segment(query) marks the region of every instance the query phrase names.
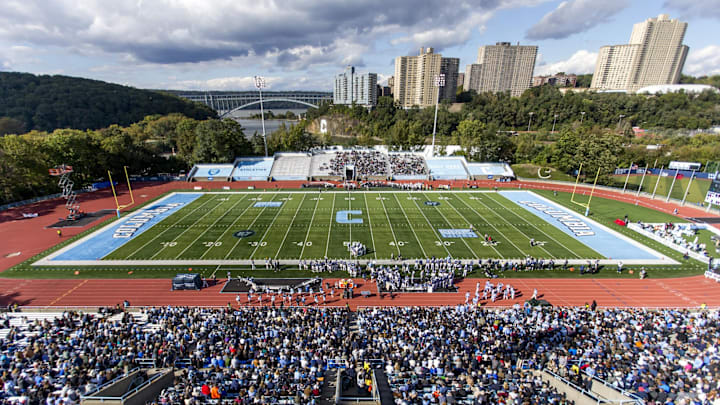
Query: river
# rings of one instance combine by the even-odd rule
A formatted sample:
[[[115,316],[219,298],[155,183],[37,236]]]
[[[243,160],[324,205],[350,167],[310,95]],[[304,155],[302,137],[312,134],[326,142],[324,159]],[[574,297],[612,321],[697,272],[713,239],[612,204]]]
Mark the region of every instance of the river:
[[[245,135],[249,138],[257,131],[258,134],[262,134],[262,123],[260,119],[248,119],[245,118],[260,113],[260,110],[240,110],[233,113],[231,117],[241,124],[244,130]],[[267,135],[271,134],[279,128],[284,122],[288,127],[297,121],[274,119],[265,119],[265,128]],[[304,114],[308,109],[271,109],[264,112],[272,111],[273,114],[284,114],[288,111],[290,111],[297,115]]]

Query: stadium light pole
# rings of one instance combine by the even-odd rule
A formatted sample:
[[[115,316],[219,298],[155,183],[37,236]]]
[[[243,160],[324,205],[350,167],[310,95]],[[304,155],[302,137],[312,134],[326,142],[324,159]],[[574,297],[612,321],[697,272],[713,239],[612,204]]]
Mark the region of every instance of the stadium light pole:
[[[436,130],[438,110],[439,101],[440,93],[440,88],[445,86],[445,74],[439,74],[434,77],[434,84],[437,89],[436,96],[436,105],[434,119],[433,132],[431,152],[431,157],[434,157],[434,153],[436,134]]]
[[[554,114],[553,126],[552,127],[551,133],[554,133],[555,131],[556,119],[557,121],[558,114]]]
[[[262,99],[262,89],[265,88],[266,84],[264,77],[260,76],[254,76],[255,87],[259,90],[261,113],[262,130],[263,134],[264,146],[265,157],[268,157],[267,141],[266,136],[266,131],[264,121],[264,111]]]
[[[534,112],[529,112],[529,119],[527,132],[528,131],[529,133],[531,125],[532,117],[534,114]]]

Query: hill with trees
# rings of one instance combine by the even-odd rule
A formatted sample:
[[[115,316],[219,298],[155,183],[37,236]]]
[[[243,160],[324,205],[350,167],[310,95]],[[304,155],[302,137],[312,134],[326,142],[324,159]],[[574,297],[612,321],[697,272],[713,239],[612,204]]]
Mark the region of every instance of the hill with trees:
[[[32,130],[47,131],[64,128],[70,128],[83,130],[104,128],[113,125],[126,126],[142,120],[146,115],[178,113],[190,118],[201,120],[216,116],[215,112],[207,106],[182,99],[174,95],[155,91],[145,90],[94,80],[64,76],[35,75],[26,73],[0,72],[0,136],[11,133],[21,133]]]

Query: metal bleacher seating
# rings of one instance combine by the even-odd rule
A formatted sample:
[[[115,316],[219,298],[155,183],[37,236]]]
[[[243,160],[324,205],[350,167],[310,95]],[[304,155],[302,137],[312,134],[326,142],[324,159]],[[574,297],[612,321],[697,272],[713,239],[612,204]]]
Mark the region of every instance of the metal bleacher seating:
[[[311,157],[306,153],[276,153],[270,176],[274,180],[307,180],[309,175],[311,163]]]
[[[316,179],[325,179],[331,177],[336,177],[330,175],[330,164],[331,160],[335,157],[336,153],[335,151],[321,151],[323,152],[314,153],[311,158],[310,171],[310,177]]]
[[[468,179],[468,172],[466,168],[466,163],[464,157],[438,157],[436,158],[432,158],[426,159],[431,178],[437,180],[459,180]]]

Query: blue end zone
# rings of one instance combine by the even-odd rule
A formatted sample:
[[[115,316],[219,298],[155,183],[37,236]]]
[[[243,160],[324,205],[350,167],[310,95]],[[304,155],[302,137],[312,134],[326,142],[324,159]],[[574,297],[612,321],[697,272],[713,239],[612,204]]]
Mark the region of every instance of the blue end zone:
[[[112,224],[112,225],[90,235],[88,239],[83,240],[62,253],[49,259],[50,261],[75,260],[99,260],[112,252],[180,209],[204,194],[198,193],[177,193],[161,200]]]
[[[473,230],[469,229],[438,229],[438,231],[443,238],[477,238],[478,236]]]
[[[641,248],[636,244],[619,236],[605,227],[597,223],[541,197],[533,193],[525,191],[500,191],[500,194],[569,235],[575,238],[592,249],[609,259],[637,260],[642,259],[662,259],[662,256],[656,255],[651,251]]]
[[[256,202],[253,206],[253,207],[258,208],[262,208],[269,207],[273,208],[282,206],[282,202],[272,201],[268,202]]]

